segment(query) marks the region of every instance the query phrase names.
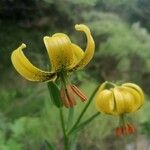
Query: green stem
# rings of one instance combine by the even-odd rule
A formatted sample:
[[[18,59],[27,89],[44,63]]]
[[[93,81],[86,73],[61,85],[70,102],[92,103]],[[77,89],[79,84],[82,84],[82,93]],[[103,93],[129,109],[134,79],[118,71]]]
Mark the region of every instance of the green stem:
[[[106,81],[108,82],[106,84],[110,85],[114,87],[118,86],[117,85],[111,82]]]
[[[65,150],[69,150],[68,147],[69,147],[68,143],[69,143],[67,135],[66,136],[65,126],[63,114],[62,108],[60,107],[59,111],[60,109],[60,115],[61,125],[63,133],[64,139],[64,146]]]
[[[82,129],[88,124],[92,122],[91,121],[97,117],[100,113],[101,112],[96,112],[96,113],[92,115],[92,116],[82,123],[80,124],[75,128],[74,129],[73,131],[68,134],[71,134],[75,132],[77,132]]]
[[[68,117],[67,126],[67,130],[72,126],[74,114],[74,108],[69,108]]]
[[[89,100],[82,111],[75,123],[68,133],[69,134],[75,129],[80,122],[81,119],[89,106],[92,100],[99,88],[99,87],[98,85],[92,94]]]
[[[70,143],[70,150],[76,150],[77,140],[77,134],[75,134],[71,136]]]
[[[62,82],[62,86],[66,87],[64,88],[67,89],[67,81],[68,83],[66,72],[62,71],[60,73],[60,77]]]
[[[120,114],[119,121],[120,126],[123,126],[127,123],[125,114],[122,114],[121,116]]]

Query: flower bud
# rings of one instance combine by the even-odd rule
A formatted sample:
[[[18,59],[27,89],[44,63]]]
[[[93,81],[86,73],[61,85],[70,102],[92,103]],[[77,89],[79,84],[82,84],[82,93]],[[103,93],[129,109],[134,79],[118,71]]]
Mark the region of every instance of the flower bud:
[[[142,90],[138,85],[131,83],[126,83],[119,86],[109,82],[104,82],[100,87],[96,95],[95,100],[96,109],[101,112],[107,114],[112,115],[119,116],[120,121],[118,126],[115,131],[116,136],[119,136],[132,134],[135,132],[135,128],[132,124],[127,122],[125,115],[127,114],[125,113],[130,113],[135,112],[139,109],[140,109],[144,102],[144,95]]]
[[[120,115],[125,113],[129,113],[137,111],[143,104],[144,102],[144,95],[142,90],[138,85],[131,83],[126,83],[119,86],[110,87],[104,86],[102,83],[103,89],[101,86],[95,98],[96,102],[96,106],[97,110],[103,113],[114,115]],[[108,83],[105,84],[108,85],[110,84]]]

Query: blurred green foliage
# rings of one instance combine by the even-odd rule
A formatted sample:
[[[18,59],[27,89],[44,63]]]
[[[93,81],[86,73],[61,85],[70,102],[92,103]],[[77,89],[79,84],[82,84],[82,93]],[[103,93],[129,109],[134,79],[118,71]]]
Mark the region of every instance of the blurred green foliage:
[[[74,31],[74,24],[79,23],[85,23],[90,27],[96,43],[96,52],[92,61],[88,66],[85,72],[79,72],[75,74],[72,80],[81,86],[89,96],[95,86],[105,80],[126,81],[131,81],[140,84],[147,95],[146,100],[146,104],[137,116],[133,114],[136,123],[140,123],[138,127],[142,134],[149,136],[150,132],[149,106],[150,106],[149,96],[150,86],[150,25],[150,0],[72,0],[28,0],[24,1],[18,0],[0,0],[0,79],[1,80],[0,87],[0,149],[5,150],[36,150],[40,149],[45,150],[47,146],[44,140],[52,141],[57,148],[61,149],[62,138],[60,132],[57,111],[49,100],[48,92],[46,86],[39,84],[31,84],[20,77],[14,70],[11,64],[10,58],[11,52],[23,42],[27,44],[26,54],[33,63],[43,68],[47,69],[49,61],[42,39],[46,35],[51,35],[56,32],[64,32],[70,35],[72,40],[80,44],[83,49],[85,48],[85,41],[81,34]],[[121,139],[117,139],[112,135],[113,129],[117,123],[117,119],[103,115],[88,127],[90,128],[85,129],[77,142],[78,149],[118,149],[118,145],[129,143],[130,139],[135,140],[137,136],[134,136],[125,140]],[[86,117],[96,110],[93,103]],[[80,111],[84,104],[79,104],[76,108],[76,112]]]
[[[103,80],[115,80],[119,79],[125,81],[130,81],[135,82],[145,87],[145,91],[147,92],[150,90],[147,84],[149,80],[148,76],[150,75],[150,60],[149,62],[150,54],[150,50],[149,52],[150,46],[150,35],[149,35],[147,30],[141,27],[140,27],[139,23],[135,23],[131,26],[124,22],[117,16],[113,14],[104,13],[97,15],[97,13],[93,12],[94,13],[87,17],[89,25],[91,26],[95,34],[96,38],[97,46],[95,59],[91,65],[89,69],[93,68],[94,67],[97,72],[92,72],[92,75],[99,80],[100,80],[100,76]],[[93,18],[98,18],[91,21],[89,21]]]

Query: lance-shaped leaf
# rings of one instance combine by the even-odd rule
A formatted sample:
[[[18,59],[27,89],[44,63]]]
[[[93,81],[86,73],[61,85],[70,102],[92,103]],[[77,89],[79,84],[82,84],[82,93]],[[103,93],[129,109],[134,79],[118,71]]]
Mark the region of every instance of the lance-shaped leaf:
[[[60,92],[58,87],[55,83],[51,81],[52,82],[48,82],[47,84],[49,91],[50,96],[53,103],[56,107],[62,107],[63,106],[62,103],[60,95]]]

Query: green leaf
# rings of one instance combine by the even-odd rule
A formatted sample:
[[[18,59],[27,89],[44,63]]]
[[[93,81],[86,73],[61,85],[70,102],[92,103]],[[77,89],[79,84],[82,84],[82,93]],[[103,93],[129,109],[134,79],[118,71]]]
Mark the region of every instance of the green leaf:
[[[60,91],[57,85],[53,82],[48,82],[47,84],[49,91],[50,96],[53,103],[56,107],[62,107],[63,106],[60,95]]]
[[[75,133],[79,131],[85,127],[87,125],[92,122],[92,120],[96,118],[96,117],[100,115],[100,112],[98,112],[92,115],[92,116],[82,123],[80,124],[69,133],[70,134]]]

